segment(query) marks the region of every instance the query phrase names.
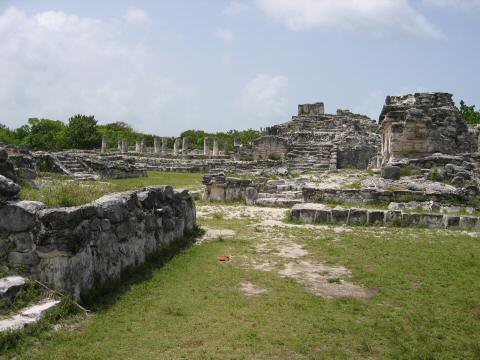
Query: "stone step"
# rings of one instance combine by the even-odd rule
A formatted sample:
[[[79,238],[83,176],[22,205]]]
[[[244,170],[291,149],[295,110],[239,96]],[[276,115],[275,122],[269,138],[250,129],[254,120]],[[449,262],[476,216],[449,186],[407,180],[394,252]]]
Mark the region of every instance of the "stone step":
[[[51,299],[45,299],[38,303],[23,309],[17,314],[11,317],[1,320],[0,321],[0,332],[15,330],[20,330],[24,328],[28,325],[38,322],[44,315],[47,311],[55,306],[61,302],[59,300]]]
[[[25,285],[26,281],[23,277],[19,276],[8,276],[10,277],[0,278],[0,298],[4,300],[8,305],[16,295]]]

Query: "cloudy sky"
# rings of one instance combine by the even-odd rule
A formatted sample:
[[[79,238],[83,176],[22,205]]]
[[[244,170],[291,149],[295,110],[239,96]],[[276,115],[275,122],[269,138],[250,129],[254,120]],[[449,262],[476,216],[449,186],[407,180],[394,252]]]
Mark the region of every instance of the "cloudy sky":
[[[0,0],[0,122],[12,127],[20,126],[30,117],[44,117],[63,120],[76,113],[94,114],[101,123],[125,120],[137,129],[161,135],[174,135],[188,129],[222,130],[263,127],[288,120],[295,113],[297,103],[325,101],[327,113],[343,107],[377,118],[386,96],[419,91],[446,91],[454,93],[457,101],[463,99],[468,103],[480,105],[480,0],[167,0],[146,1],[104,0],[61,1],[57,0]]]

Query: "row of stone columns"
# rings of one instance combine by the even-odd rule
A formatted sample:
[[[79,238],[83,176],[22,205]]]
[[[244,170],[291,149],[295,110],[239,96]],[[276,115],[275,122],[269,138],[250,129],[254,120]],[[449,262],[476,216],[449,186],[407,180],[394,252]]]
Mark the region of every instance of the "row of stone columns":
[[[205,137],[204,140],[204,156],[208,156],[212,155],[213,156],[217,156],[219,155],[219,151],[220,143],[218,139],[214,139],[213,142],[213,150],[214,151],[210,152],[210,139],[207,137]]]
[[[210,139],[207,137],[204,138],[204,156],[218,156],[220,151],[220,144],[219,140],[215,138],[213,141],[213,148],[210,152]],[[180,155],[180,149],[182,150],[182,154],[186,154],[188,150],[188,137],[180,138],[180,137],[175,139],[173,153],[175,155]],[[168,138],[163,138],[155,137],[154,140],[154,154],[166,154],[167,150]],[[144,138],[140,141],[136,141],[135,153],[146,153],[146,143]],[[128,140],[123,139],[118,141],[118,150],[122,153],[127,153],[129,148]],[[106,154],[108,142],[106,136],[102,136],[102,143],[101,152]],[[235,145],[237,145],[238,140],[235,140]]]

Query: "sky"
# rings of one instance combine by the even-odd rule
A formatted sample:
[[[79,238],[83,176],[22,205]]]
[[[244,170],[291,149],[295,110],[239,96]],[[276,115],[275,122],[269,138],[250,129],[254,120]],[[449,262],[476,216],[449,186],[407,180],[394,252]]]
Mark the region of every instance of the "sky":
[[[80,1],[52,0],[0,0],[0,122],[12,128],[22,125],[31,117],[47,118],[65,121],[75,113],[94,115],[100,124],[124,120],[137,130],[171,137],[189,129],[216,131],[253,128],[257,129],[287,121],[297,112],[297,104],[322,101],[328,113],[335,113],[337,108],[348,109],[377,119],[387,95],[398,95],[422,91],[453,92],[455,100],[480,105],[480,0],[149,0],[84,0]]]

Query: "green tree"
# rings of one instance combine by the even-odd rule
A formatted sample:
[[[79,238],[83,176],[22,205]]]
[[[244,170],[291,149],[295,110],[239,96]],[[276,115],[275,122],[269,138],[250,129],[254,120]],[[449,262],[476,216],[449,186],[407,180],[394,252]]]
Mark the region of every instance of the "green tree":
[[[14,140],[16,140],[13,133],[12,132],[6,125],[0,123],[0,142],[6,143],[9,144],[17,142]]]
[[[66,128],[66,139],[69,146],[76,149],[91,149],[100,147],[101,143],[101,135],[98,130],[97,123],[93,115],[89,116],[78,114],[69,118],[67,127]]]
[[[466,105],[463,99],[460,103],[460,111],[462,115],[462,117],[467,124],[480,124],[480,113],[479,111],[475,111],[475,105]]]
[[[66,143],[65,134],[66,128],[64,123],[60,121],[47,119],[30,118],[28,122],[30,130],[24,139],[23,142],[31,145],[34,150],[60,150],[66,147]]]

